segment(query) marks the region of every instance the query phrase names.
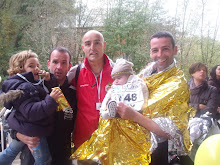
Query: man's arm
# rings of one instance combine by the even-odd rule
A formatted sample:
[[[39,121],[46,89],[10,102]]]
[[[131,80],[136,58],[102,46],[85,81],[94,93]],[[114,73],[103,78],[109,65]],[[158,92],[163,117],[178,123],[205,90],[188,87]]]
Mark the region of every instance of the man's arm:
[[[148,130],[160,136],[164,137],[168,139],[169,137],[169,135],[162,130],[154,121],[144,116],[140,113],[134,110],[130,107],[126,105],[121,102],[117,104],[117,111],[119,114],[121,118],[131,120],[138,123],[139,124],[144,127]]]

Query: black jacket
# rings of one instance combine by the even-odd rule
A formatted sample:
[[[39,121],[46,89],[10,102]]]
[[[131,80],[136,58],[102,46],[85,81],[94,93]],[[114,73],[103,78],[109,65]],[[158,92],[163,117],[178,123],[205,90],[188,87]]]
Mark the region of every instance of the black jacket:
[[[218,107],[220,107],[220,81],[216,80],[211,77],[208,82],[208,84],[217,88],[218,92]]]
[[[217,89],[214,87],[210,85],[208,85],[206,81],[197,86],[196,87],[193,81],[193,80],[194,79],[190,80],[188,84],[189,84],[190,88],[190,102],[189,100],[190,105],[197,109],[196,116],[199,117],[199,116],[208,112],[212,113],[212,116],[215,117],[217,112],[218,103],[217,102]],[[199,110],[199,104],[203,104],[206,105],[206,108]]]
[[[56,112],[54,116],[55,118],[55,126],[54,131],[51,136],[48,137],[48,142],[50,151],[52,158],[52,165],[67,165],[72,163],[69,159],[71,155],[71,134],[73,130],[74,126],[77,109],[76,108],[76,91],[71,88],[69,88],[69,85],[67,79],[66,80],[62,86],[60,87],[64,95],[71,106],[73,111],[73,113],[60,111]]]

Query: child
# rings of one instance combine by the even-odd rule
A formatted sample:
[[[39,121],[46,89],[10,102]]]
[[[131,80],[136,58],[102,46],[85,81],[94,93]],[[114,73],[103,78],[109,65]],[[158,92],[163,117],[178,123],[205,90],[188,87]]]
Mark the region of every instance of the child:
[[[102,118],[105,119],[109,119],[115,117],[119,117],[119,116],[116,112],[116,107],[118,102],[122,102],[128,105],[134,109],[141,112],[141,109],[144,103],[148,97],[148,90],[142,79],[141,79],[137,76],[133,74],[133,63],[127,61],[123,59],[117,59],[116,64],[113,69],[111,75],[114,80],[113,84],[103,100],[102,105],[100,110]]]
[[[40,66],[37,54],[30,50],[26,50],[18,53],[12,56],[9,61],[9,67],[8,72],[10,77],[9,77],[3,82],[2,87],[4,106],[8,109],[12,109],[12,113],[8,116],[7,121],[11,129],[16,130],[16,131],[29,136],[36,136],[40,137],[40,141],[37,147],[31,148],[29,149],[31,150],[35,160],[35,165],[49,165],[51,161],[51,158],[47,144],[46,136],[50,135],[53,129],[53,115],[56,111],[58,104],[57,102],[58,98],[62,96],[62,92],[57,89],[53,90],[49,95],[47,91],[57,84],[56,80],[47,72],[40,70]],[[8,148],[5,149],[0,155],[0,164],[2,165],[11,164],[17,155],[25,144],[22,141],[12,140]],[[12,92],[13,97],[8,96]],[[19,93],[17,98],[15,93]]]
[[[142,80],[133,74],[133,64],[123,59],[118,59],[115,64],[113,69],[111,75],[114,80],[113,84],[107,93],[102,103],[100,111],[101,116],[98,129],[92,134],[91,138],[80,146],[72,156],[72,159],[83,160],[91,160],[105,164],[148,164],[150,161],[150,146],[145,133],[145,129],[135,122],[128,120],[121,119],[116,112],[116,107],[118,102],[122,102],[130,106],[137,111],[141,112],[142,108],[148,97],[148,90],[146,86]]]

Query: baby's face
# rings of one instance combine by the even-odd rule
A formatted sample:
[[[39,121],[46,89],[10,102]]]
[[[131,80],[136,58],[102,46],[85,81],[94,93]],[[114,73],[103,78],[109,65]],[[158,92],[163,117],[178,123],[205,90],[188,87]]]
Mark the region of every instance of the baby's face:
[[[126,84],[128,79],[129,75],[119,75],[115,77],[114,80],[113,84],[116,85],[122,85]]]

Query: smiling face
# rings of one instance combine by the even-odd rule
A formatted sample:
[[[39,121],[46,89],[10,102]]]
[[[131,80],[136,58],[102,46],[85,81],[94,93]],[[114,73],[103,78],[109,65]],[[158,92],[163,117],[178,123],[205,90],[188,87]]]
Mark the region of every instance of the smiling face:
[[[24,65],[24,72],[32,72],[34,76],[34,80],[38,80],[39,78],[38,72],[40,71],[40,66],[39,62],[37,58],[31,58],[27,59]]]
[[[177,46],[173,46],[170,38],[168,37],[163,37],[159,38],[155,38],[151,39],[150,43],[151,47],[150,51],[151,57],[156,63],[157,69],[158,72],[163,70],[169,66],[169,65],[173,63],[174,56],[177,54]]]
[[[106,46],[106,42],[104,42],[104,39],[100,32],[94,31],[88,31],[84,36],[82,40],[82,48],[85,54],[85,55],[89,62],[99,62],[104,59],[103,58],[104,50]]]
[[[62,85],[66,78],[66,75],[72,65],[70,62],[70,58],[68,53],[66,52],[61,52],[57,50],[55,50],[51,53],[50,60],[51,61],[47,61],[47,65],[50,72],[51,74],[52,72],[58,81],[60,85]]]

